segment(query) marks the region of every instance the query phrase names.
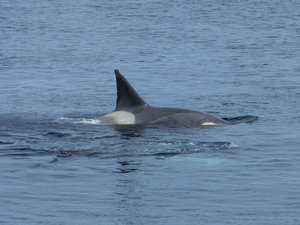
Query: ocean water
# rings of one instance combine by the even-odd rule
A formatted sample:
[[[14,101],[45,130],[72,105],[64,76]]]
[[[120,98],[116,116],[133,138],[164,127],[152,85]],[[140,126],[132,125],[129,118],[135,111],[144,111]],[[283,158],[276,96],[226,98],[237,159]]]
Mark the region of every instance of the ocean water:
[[[300,63],[300,4],[297,0],[283,1],[202,1],[106,0],[38,1],[0,0],[0,224],[227,224],[300,225]],[[96,121],[98,117],[114,110],[117,97],[113,69],[119,69],[147,102],[154,106],[177,107],[199,110],[223,118],[240,118],[239,124],[226,126],[204,127],[148,126],[105,126]]]

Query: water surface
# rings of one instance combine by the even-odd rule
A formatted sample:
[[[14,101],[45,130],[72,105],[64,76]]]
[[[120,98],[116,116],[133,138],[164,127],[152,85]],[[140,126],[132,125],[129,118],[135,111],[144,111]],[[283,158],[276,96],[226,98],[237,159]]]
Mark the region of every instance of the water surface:
[[[300,224],[299,127],[300,119],[299,63],[300,59],[300,4],[296,1],[174,1],[170,2],[148,1],[31,1],[0,1],[0,180],[0,223],[7,224],[270,224]],[[206,112],[218,117],[258,116],[259,120],[242,122],[235,125],[206,128],[196,127],[152,126],[125,127],[105,126],[99,124],[95,118],[114,110],[116,97],[113,69],[119,69],[148,103],[155,106],[182,107]]]

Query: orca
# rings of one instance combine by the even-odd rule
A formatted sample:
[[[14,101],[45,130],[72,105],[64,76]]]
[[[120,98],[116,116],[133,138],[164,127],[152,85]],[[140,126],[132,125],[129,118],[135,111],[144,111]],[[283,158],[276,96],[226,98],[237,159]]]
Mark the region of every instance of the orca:
[[[173,125],[192,126],[204,126],[219,125],[228,124],[230,123],[224,120],[205,113],[192,110],[176,108],[158,107],[153,107],[151,106],[143,100],[126,79],[119,71],[120,70],[115,70],[116,83],[117,87],[117,96],[116,107],[114,111],[99,118],[102,124],[107,125],[126,125],[161,124]]]

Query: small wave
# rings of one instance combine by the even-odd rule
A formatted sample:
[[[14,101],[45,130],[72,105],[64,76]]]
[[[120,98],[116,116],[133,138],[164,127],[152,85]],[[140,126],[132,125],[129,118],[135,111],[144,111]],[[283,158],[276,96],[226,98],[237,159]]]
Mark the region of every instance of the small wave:
[[[240,116],[228,118],[221,118],[233,124],[246,123],[252,123],[258,120],[260,118],[257,116],[248,115],[244,116]]]
[[[215,149],[233,149],[238,148],[238,145],[235,144],[231,142],[202,142],[202,146],[205,147],[209,147]]]
[[[184,142],[176,141],[165,141],[158,144],[163,145],[167,145],[178,146],[176,145],[184,146],[192,148],[202,146],[202,147],[213,148],[217,148],[219,149],[224,148],[229,149],[238,148],[238,145],[235,144],[231,142],[224,142],[220,141],[214,142],[200,142],[182,141]]]
[[[64,117],[60,117],[56,119],[55,122],[63,124],[66,123],[77,124],[81,124],[98,125],[102,125],[101,121],[97,119],[80,118],[70,118]]]
[[[159,157],[164,158],[177,155],[182,155],[199,153],[208,152],[216,152],[231,153],[235,152],[234,150],[239,148],[239,146],[234,143],[230,142],[221,142],[223,141],[217,142],[179,142],[175,141],[177,142],[166,142],[158,143],[167,147],[169,145],[173,146],[170,148],[166,148],[159,152],[149,152],[153,155]]]
[[[60,138],[68,136],[70,136],[70,134],[57,132],[49,132],[42,135],[45,136],[51,136]]]
[[[0,145],[10,145],[15,143],[11,142],[0,141]]]

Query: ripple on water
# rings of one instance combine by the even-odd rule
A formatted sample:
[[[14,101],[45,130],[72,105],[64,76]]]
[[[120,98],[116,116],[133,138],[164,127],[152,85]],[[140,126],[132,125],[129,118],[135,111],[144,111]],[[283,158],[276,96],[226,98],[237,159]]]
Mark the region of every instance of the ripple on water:
[[[59,138],[71,136],[71,135],[67,133],[56,132],[50,131],[52,132],[48,132],[42,135],[44,136],[55,137]]]

